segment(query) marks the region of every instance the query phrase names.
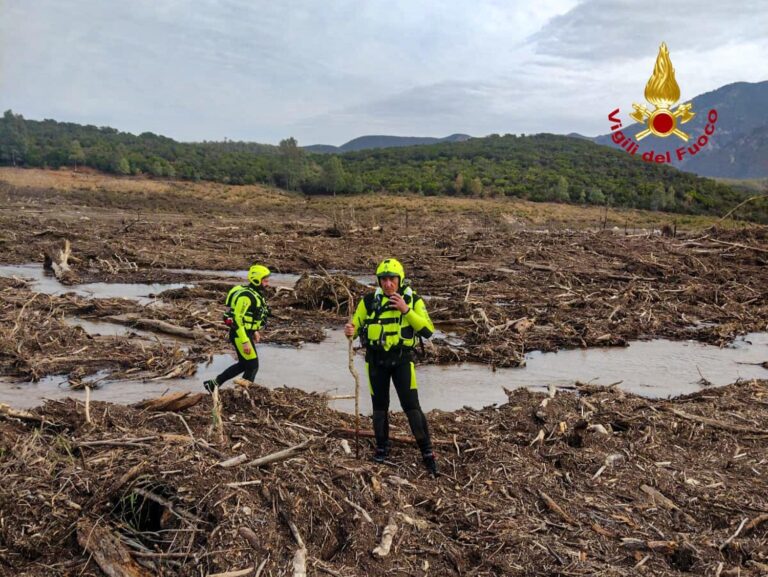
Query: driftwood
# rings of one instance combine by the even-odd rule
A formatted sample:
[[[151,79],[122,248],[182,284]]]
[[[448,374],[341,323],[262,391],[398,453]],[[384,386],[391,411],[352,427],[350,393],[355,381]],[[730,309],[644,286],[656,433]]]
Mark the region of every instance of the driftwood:
[[[153,399],[144,400],[132,406],[139,409],[151,411],[182,411],[191,407],[199,403],[205,395],[202,393],[175,392]]]
[[[108,577],[153,577],[153,574],[136,563],[131,556],[128,550],[114,533],[105,525],[100,525],[87,518],[82,518],[77,524],[77,540],[81,547],[92,556],[96,563]]]
[[[141,329],[151,330],[183,338],[192,339],[199,339],[211,341],[213,337],[203,330],[196,328],[189,328],[176,325],[157,319],[144,318],[131,315],[111,315],[103,318],[109,321],[128,326]]]
[[[6,404],[0,403],[0,416],[4,416],[21,420],[41,423],[45,422],[43,418],[26,411],[13,409]]]
[[[247,466],[253,466],[257,467],[266,465],[289,458],[307,447],[315,439],[311,438],[310,439],[281,451],[276,452],[256,459],[247,463]]]
[[[71,255],[71,245],[69,240],[64,240],[63,246],[59,247],[55,245],[51,246],[45,251],[43,267],[46,270],[52,271],[57,279],[63,284],[68,285],[74,284],[78,281],[77,277],[70,267],[68,261]]]
[[[372,551],[372,554],[378,557],[386,557],[390,552],[394,536],[399,528],[392,517],[390,517],[383,531],[380,544]]]

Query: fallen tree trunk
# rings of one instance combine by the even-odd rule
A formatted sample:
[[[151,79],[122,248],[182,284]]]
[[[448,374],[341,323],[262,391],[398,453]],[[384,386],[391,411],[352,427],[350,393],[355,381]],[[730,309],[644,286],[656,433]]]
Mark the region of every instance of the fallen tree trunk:
[[[188,392],[174,392],[167,395],[152,399],[143,400],[133,406],[139,409],[162,412],[163,411],[182,411],[191,407],[199,403],[205,395],[202,393],[193,394]]]
[[[213,338],[208,333],[200,329],[183,327],[156,319],[142,318],[129,315],[114,315],[114,316],[103,317],[109,321],[137,328],[151,330],[184,338],[210,340]]]

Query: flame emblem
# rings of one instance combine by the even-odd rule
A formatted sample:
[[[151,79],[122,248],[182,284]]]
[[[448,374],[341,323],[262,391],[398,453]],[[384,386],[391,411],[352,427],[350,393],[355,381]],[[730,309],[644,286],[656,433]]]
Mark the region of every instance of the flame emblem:
[[[633,104],[634,112],[630,114],[631,118],[640,123],[645,123],[647,128],[638,133],[635,138],[639,141],[651,134],[665,138],[673,134],[687,142],[691,136],[677,128],[678,122],[684,124],[690,121],[696,115],[692,110],[692,103],[681,104],[674,111],[670,108],[680,99],[680,89],[675,78],[675,72],[671,62],[667,45],[663,41],[660,46],[653,72],[645,88],[644,95],[646,100],[654,106],[655,110],[651,111],[644,105]]]

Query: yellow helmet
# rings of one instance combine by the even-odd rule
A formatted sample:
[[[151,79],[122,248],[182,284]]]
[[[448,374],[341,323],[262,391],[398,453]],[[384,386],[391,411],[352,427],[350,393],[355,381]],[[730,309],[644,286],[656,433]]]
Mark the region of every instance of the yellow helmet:
[[[250,283],[256,286],[260,286],[263,280],[271,274],[271,271],[265,266],[259,264],[255,264],[250,267],[248,274],[248,279]]]
[[[383,277],[399,277],[400,286],[402,286],[405,275],[404,267],[399,261],[393,258],[387,258],[380,263],[377,268],[376,273],[377,278],[380,279]]]

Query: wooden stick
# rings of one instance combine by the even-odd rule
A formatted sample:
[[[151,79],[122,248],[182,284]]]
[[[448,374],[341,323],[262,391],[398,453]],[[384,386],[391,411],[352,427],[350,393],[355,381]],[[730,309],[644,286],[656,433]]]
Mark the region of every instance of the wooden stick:
[[[223,461],[216,464],[222,468],[230,468],[239,465],[247,460],[247,455],[243,453],[239,455]]]
[[[744,528],[744,533],[746,534],[750,532],[760,525],[767,521],[768,521],[768,514],[762,514],[749,521]]]
[[[214,387],[212,395],[213,404],[212,411],[212,415],[213,427],[217,434],[219,444],[223,446],[224,442],[223,422],[222,415],[220,397],[218,387]]]
[[[345,497],[344,501],[352,507],[362,515],[365,520],[372,524],[375,524],[369,513],[363,508],[357,504]]]
[[[741,522],[735,533],[727,539],[719,546],[719,550],[721,551],[731,543],[741,532],[748,520],[749,519],[745,517]]]
[[[354,365],[354,359],[353,340],[350,336],[348,339],[348,344],[349,370],[353,377],[355,382],[354,394],[355,406],[355,455],[356,459],[360,459],[360,444],[359,440],[360,434],[360,422],[359,399],[359,375]]]
[[[570,524],[574,525],[578,525],[578,523],[571,515],[566,512],[550,497],[540,489],[539,494],[545,502],[548,508],[559,516],[564,520]]]
[[[348,368],[354,379],[355,385],[354,391],[355,407],[355,458],[360,459],[360,445],[359,441],[360,431],[359,391],[359,375],[354,365],[354,360],[353,337],[348,337]],[[350,292],[348,302],[348,311],[351,318],[354,314],[355,310],[354,304],[354,300]]]
[[[287,459],[305,448],[316,439],[311,438],[299,444],[288,448],[256,459],[246,464],[246,466],[253,466],[257,467],[266,465]]]
[[[85,413],[86,423],[91,424],[90,409],[90,392],[91,388],[87,385],[85,386],[86,392]]]

